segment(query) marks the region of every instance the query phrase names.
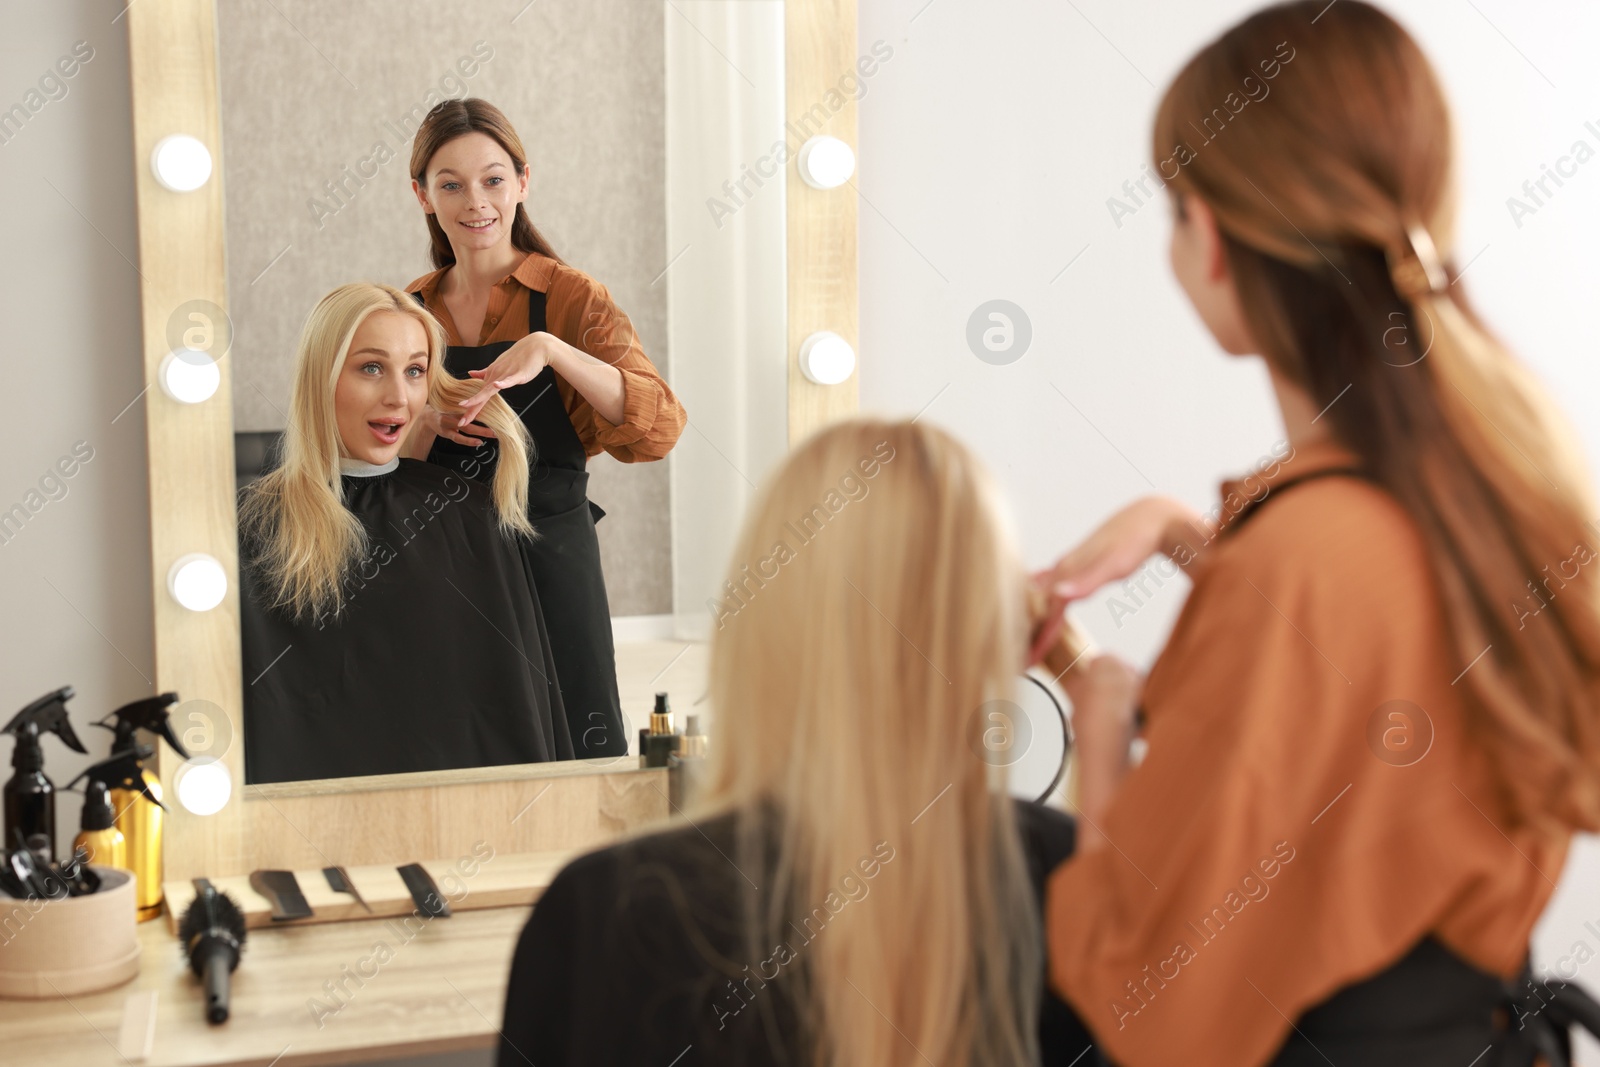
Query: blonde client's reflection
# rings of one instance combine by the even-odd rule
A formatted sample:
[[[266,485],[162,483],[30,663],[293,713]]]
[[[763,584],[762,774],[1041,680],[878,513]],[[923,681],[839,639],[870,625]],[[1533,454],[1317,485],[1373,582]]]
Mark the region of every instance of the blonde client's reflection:
[[[978,735],[982,707],[1010,692],[1026,649],[1025,579],[989,478],[964,446],[926,423],[857,421],[830,426],[794,451],[751,509],[727,574],[745,589],[739,608],[721,615],[711,645],[712,754],[702,795],[685,827],[641,836],[576,860],[557,877],[539,901],[514,953],[499,1063],[654,1063],[1007,1064],[1070,1061],[1061,1004],[1044,1002],[1039,902],[1045,872],[1071,852],[1074,828],[1065,814],[1007,798],[1002,767],[990,764]],[[755,582],[756,560],[780,561]]]
[[[396,288],[359,282],[335,289],[316,305],[302,331],[280,465],[240,493],[241,627],[244,665],[247,780],[255,783],[569,759],[573,753],[545,624],[523,547],[536,535],[526,516],[528,441],[523,426],[500,397],[489,400],[480,416],[515,462],[500,463],[491,487],[399,453],[425,405],[456,410],[480,385],[451,378],[443,369],[444,334],[433,316]]]

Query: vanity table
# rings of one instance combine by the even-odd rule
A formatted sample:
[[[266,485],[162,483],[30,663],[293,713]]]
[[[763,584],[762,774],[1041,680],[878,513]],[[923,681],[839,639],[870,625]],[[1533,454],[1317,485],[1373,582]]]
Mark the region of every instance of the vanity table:
[[[209,1026],[203,1017],[203,993],[164,922],[147,922],[140,927],[141,969],[135,981],[105,992],[39,1001],[0,1001],[1,1059],[10,1067],[98,1067],[274,1064],[285,1067],[354,1063],[492,1046],[497,1038],[512,950],[531,909],[525,906],[458,911],[449,918],[429,921],[368,979],[346,980],[350,995],[330,996],[323,987],[369,958],[380,939],[395,947],[401,938],[384,920],[338,922],[251,930],[240,966],[233,974],[231,1019],[222,1026]],[[138,1059],[145,1031],[137,1025],[152,994],[156,1002],[149,1058]],[[309,1003],[315,1000],[338,1011],[323,1014],[321,1027]]]

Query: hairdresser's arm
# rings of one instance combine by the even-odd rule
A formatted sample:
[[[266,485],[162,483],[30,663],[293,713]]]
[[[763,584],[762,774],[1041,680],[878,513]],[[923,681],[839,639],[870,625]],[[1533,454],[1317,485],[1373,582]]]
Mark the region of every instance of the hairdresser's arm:
[[[1059,558],[1053,566],[1031,575],[1035,586],[1049,593],[1049,602],[1028,659],[1031,665],[1059,633],[1066,604],[1088,596],[1104,585],[1130,576],[1156,553],[1169,558],[1193,578],[1204,561],[1202,551],[1216,533],[1205,518],[1175,498],[1154,496],[1139,499],[1116,513],[1078,545]]]
[[[1062,684],[1073,705],[1072,719],[1076,773],[1078,826],[1077,849],[1085,852],[1105,842],[1098,827],[1124,777],[1131,769],[1129,750],[1135,735],[1135,714],[1144,679],[1134,668],[1111,655],[1101,654],[1065,675]]]
[[[1047,570],[1036,575],[1036,580],[1065,600],[1085,597],[1105,584],[1127,577],[1158,552],[1187,569],[1197,561],[1201,550],[1214,534],[1204,518],[1180,501],[1169,497],[1154,496],[1142,498],[1120,510]]]
[[[565,379],[605,418],[614,424],[624,421],[625,387],[621,370],[577,348],[551,333],[541,331],[529,334],[520,339],[485,368],[468,372],[470,376],[487,383],[487,387],[463,406],[473,418],[496,392],[533,380],[549,365]]]

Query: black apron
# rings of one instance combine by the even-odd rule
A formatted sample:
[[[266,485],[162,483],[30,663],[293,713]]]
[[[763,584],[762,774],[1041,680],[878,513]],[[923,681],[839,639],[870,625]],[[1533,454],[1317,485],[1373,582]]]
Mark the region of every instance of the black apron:
[[[618,697],[611,620],[594,523],[606,513],[587,499],[586,451],[563,405],[554,368],[547,366],[531,381],[502,390],[501,395],[522,420],[532,440],[528,516],[540,537],[524,544],[544,614],[576,758],[625,755],[629,749]],[[498,446],[493,438],[474,448],[439,436],[434,443],[427,460],[491,484],[498,459]],[[444,365],[453,377],[466,380],[469,371],[486,368],[515,342],[498,342],[478,346],[450,345]],[[546,293],[529,291],[529,333],[546,331]]]

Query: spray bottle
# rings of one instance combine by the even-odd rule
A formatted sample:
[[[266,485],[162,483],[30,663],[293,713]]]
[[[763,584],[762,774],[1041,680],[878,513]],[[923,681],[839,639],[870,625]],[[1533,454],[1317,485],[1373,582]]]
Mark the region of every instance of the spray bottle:
[[[91,780],[86,788],[81,820],[81,830],[72,843],[74,854],[83,849],[89,862],[101,866],[124,868],[128,867],[125,837],[115,826],[115,813],[107,783],[101,780]]]
[[[158,917],[162,908],[163,855],[162,850],[163,806],[160,780],[144,763],[153,755],[153,747],[137,745],[136,732],[142,728],[158,735],[183,759],[191,758],[172,730],[168,709],[180,699],[174,691],[124,705],[101,722],[95,724],[114,732],[112,750],[115,755],[105,764],[134,753],[132,769],[125,763],[115,764],[116,780],[106,779],[117,815],[115,824],[126,840],[128,867],[135,875],[139,921]]]
[[[24,844],[31,835],[40,834],[46,836],[48,856],[53,862],[55,843],[55,788],[43,771],[42,733],[54,733],[68,746],[81,753],[87,752],[72,729],[65,706],[75,691],[69,685],[47,694],[20,710],[1,731],[17,738],[12,764],[16,772],[4,787],[4,836],[7,846]]]
[[[160,912],[161,899],[159,834],[162,814],[167,810],[159,795],[160,786],[142,766],[154,754],[152,746],[132,741],[127,747],[92,765],[69,783],[69,789],[86,779],[85,825],[87,830],[91,801],[102,792],[114,809],[110,832],[124,839],[121,847],[123,862],[119,864],[103,856],[96,859],[100,865],[122,866],[135,874],[139,922]],[[146,832],[153,825],[158,846],[154,851],[156,863],[152,877],[155,890],[154,905],[146,905],[146,874],[134,866],[138,857],[127,845],[120,824],[130,811],[147,806],[155,817],[142,821]],[[151,914],[146,914],[147,907],[153,907]]]

